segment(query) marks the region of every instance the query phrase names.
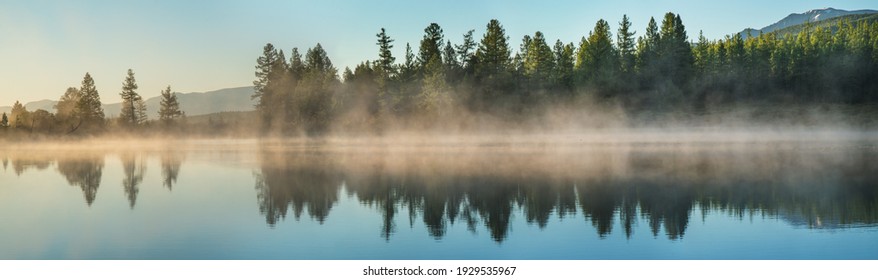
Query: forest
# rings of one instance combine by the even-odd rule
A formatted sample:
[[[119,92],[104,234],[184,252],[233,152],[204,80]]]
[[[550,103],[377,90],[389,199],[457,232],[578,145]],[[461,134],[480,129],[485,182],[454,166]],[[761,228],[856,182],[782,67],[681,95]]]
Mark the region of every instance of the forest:
[[[0,122],[6,135],[17,130],[31,133],[67,135],[91,135],[119,131],[135,133],[232,131],[240,134],[314,136],[333,134],[380,134],[392,130],[482,131],[486,126],[523,128],[550,127],[560,119],[577,127],[597,127],[675,122],[710,125],[716,114],[742,108],[750,108],[743,122],[779,118],[808,125],[809,118],[801,112],[839,109],[843,115],[853,115],[855,125],[871,126],[878,97],[878,22],[871,17],[840,21],[832,26],[805,24],[795,31],[782,34],[775,32],[744,38],[737,34],[710,41],[702,35],[690,39],[681,16],[670,12],[658,21],[651,17],[644,32],[632,30],[630,18],[622,16],[614,33],[608,21],[598,20],[591,31],[578,42],[549,41],[541,31],[523,37],[516,49],[499,20],[489,20],[480,39],[472,29],[464,34],[457,45],[447,38],[439,24],[430,23],[416,48],[406,42],[404,58],[393,57],[395,41],[384,27],[376,34],[377,57],[339,72],[320,43],[302,52],[292,47],[288,58],[283,50],[268,42],[256,61],[254,87],[255,111],[219,121],[211,117],[208,122],[188,122],[169,88],[162,92],[163,100],[159,120],[148,120],[131,69],[120,93],[124,104],[118,118],[107,119],[100,110],[100,98],[88,73],[79,88],[67,88],[54,113],[41,110],[30,112],[19,103]]]

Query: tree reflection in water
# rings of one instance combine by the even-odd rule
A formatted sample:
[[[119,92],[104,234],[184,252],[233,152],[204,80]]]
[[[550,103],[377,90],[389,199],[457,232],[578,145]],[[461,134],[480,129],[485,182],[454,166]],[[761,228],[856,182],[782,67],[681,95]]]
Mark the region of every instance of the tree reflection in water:
[[[91,206],[95,200],[98,188],[100,186],[104,161],[103,156],[99,155],[90,155],[79,157],[66,157],[58,158],[57,163],[57,169],[59,173],[65,177],[68,183],[72,186],[77,186],[81,188],[86,201],[87,205]]]
[[[376,225],[376,234],[389,242],[407,217],[408,227],[424,226],[429,237],[443,239],[452,227],[459,225],[472,232],[485,231],[493,241],[502,242],[508,238],[513,219],[519,219],[540,229],[552,228],[555,221],[582,215],[575,220],[590,223],[601,239],[617,233],[631,239],[638,232],[675,239],[684,238],[694,211],[700,210],[702,215],[717,212],[742,218],[755,215],[766,215],[786,221],[794,226],[812,228],[839,228],[878,225],[878,153],[873,149],[825,149],[786,144],[782,146],[765,144],[744,147],[719,145],[705,146],[629,145],[581,147],[512,146],[467,148],[449,147],[416,148],[312,147],[264,147],[257,152],[258,165],[254,176],[259,210],[268,225],[274,226],[288,216],[289,210],[297,221],[303,214],[321,224],[328,219],[343,189],[360,203],[379,213],[383,221]],[[6,151],[3,158],[19,177],[25,171],[46,169],[57,161],[57,170],[70,185],[81,188],[87,205],[94,204],[103,173],[107,152],[87,152],[62,154]],[[122,184],[129,205],[133,210],[145,173],[147,152],[119,152],[124,180]],[[163,185],[172,190],[180,171],[185,152],[157,150]]]
[[[179,174],[181,165],[184,158],[184,154],[177,151],[167,150],[160,153],[160,163],[161,167],[162,183],[168,190],[172,190],[174,185],[176,184],[177,178]]]
[[[491,150],[477,154],[452,149],[417,153],[392,150],[283,150],[265,149],[260,154],[261,166],[255,177],[260,209],[269,225],[274,225],[285,217],[288,209],[292,209],[297,220],[306,208],[312,219],[323,222],[338,199],[342,186],[360,202],[380,212],[383,222],[379,227],[380,236],[389,241],[398,227],[395,220],[401,211],[408,211],[410,227],[419,216],[431,237],[441,239],[455,222],[463,222],[473,233],[482,225],[496,242],[502,242],[509,234],[511,220],[520,212],[527,223],[543,228],[550,227],[552,217],[562,219],[579,211],[602,238],[618,231],[631,239],[640,218],[653,236],[664,235],[670,239],[684,238],[693,210],[731,212],[743,218],[745,214],[769,214],[800,220],[800,224],[815,225],[815,220],[834,221],[839,226],[862,224],[874,225],[878,219],[878,196],[876,154],[853,151],[846,153],[803,152],[790,148],[766,147],[745,150],[704,148],[681,149],[662,147],[629,148],[546,151]]]
[[[292,208],[295,219],[299,219],[306,208],[311,217],[321,223],[326,219],[332,207],[338,200],[339,188],[342,181],[341,177],[336,174],[329,162],[310,162],[305,160],[305,156],[291,154],[263,153],[261,163],[260,173],[256,174],[256,188],[260,212],[264,215],[268,224],[273,225],[287,216],[288,209]]]
[[[141,154],[131,153],[124,153],[120,155],[124,174],[123,182],[122,183],[125,194],[129,202],[130,209],[134,209],[139,191],[139,185],[142,183],[146,169],[144,160]]]

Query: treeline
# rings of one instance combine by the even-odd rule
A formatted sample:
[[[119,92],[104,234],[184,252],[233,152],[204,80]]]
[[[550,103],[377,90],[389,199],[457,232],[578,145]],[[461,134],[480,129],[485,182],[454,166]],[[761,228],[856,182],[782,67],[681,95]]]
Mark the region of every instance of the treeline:
[[[782,35],[768,33],[744,39],[737,35],[711,41],[700,35],[694,40],[690,39],[680,16],[668,12],[659,23],[651,17],[643,34],[638,36],[627,16],[623,16],[614,35],[608,22],[600,19],[591,31],[578,42],[549,41],[542,32],[524,36],[516,49],[498,20],[490,20],[480,40],[471,30],[464,34],[459,44],[453,44],[436,22],[427,26],[416,50],[406,43],[404,57],[397,59],[392,52],[394,41],[383,27],[376,35],[377,57],[339,72],[320,43],[302,53],[293,47],[288,60],[283,51],[267,43],[257,61],[254,85],[258,121],[242,121],[230,126],[228,120],[210,118],[205,124],[178,125],[186,119],[169,87],[163,91],[159,122],[147,120],[145,105],[137,90],[133,72],[129,70],[120,93],[124,103],[118,118],[107,119],[101,109],[99,95],[87,73],[80,88],[70,87],[61,98],[54,113],[43,110],[29,111],[17,101],[9,115],[0,119],[2,131],[40,132],[50,134],[91,134],[109,131],[141,132],[171,127],[188,132],[202,130],[249,134],[261,129],[262,133],[282,135],[320,135],[331,131],[349,133],[378,133],[394,127],[422,129],[445,128],[478,130],[478,122],[517,124],[536,119],[558,108],[578,112],[602,108],[621,108],[623,113],[635,120],[670,114],[681,114],[695,119],[720,109],[754,105],[777,109],[830,104],[843,106],[868,104],[867,109],[878,103],[878,50],[878,21],[842,21],[830,28],[805,25],[798,33]],[[578,116],[573,121],[590,122]]]
[[[416,51],[406,43],[404,57],[399,60],[391,53],[394,41],[383,27],[376,36],[378,57],[343,70],[341,78],[320,43],[307,50],[303,57],[295,47],[289,59],[269,42],[256,64],[255,96],[264,132],[290,134],[321,134],[333,129],[381,131],[390,123],[436,127],[472,119],[458,116],[487,116],[515,123],[542,113],[556,105],[575,106],[585,100],[590,104],[620,106],[626,113],[651,115],[680,111],[695,117],[716,108],[757,104],[768,105],[864,104],[878,101],[878,47],[878,22],[841,21],[836,28],[805,27],[798,33],[781,36],[771,33],[745,39],[737,35],[710,41],[703,36],[691,41],[679,14],[667,13],[659,23],[651,17],[642,36],[637,36],[628,17],[624,15],[614,35],[607,20],[599,20],[591,31],[577,43],[567,43],[557,40],[552,45],[541,31],[525,36],[516,51],[498,20],[490,20],[480,41],[476,41],[473,30],[464,34],[460,45],[445,39],[441,26],[434,23],[427,27]]]
[[[11,110],[10,114],[3,113],[0,122],[0,131],[11,134],[36,133],[43,135],[92,135],[111,132],[143,133],[149,128],[160,128],[166,131],[177,128],[184,121],[185,113],[180,110],[180,104],[169,86],[161,92],[162,99],[160,105],[158,122],[147,120],[147,109],[144,101],[137,91],[138,87],[133,71],[129,69],[123,83],[120,95],[122,99],[122,108],[117,118],[107,118],[103,110],[100,95],[90,74],[86,73],[80,87],[69,87],[61,97],[56,105],[54,113],[41,109],[29,112],[20,102],[16,101]]]

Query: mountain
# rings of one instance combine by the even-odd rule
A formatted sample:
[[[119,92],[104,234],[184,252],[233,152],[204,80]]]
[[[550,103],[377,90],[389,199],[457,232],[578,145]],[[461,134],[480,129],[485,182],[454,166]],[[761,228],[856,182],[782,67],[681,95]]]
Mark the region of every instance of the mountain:
[[[230,88],[204,92],[182,93],[176,93],[181,109],[188,116],[202,115],[223,112],[248,111],[254,110],[255,101],[250,99],[254,91],[252,86]],[[49,100],[41,100],[24,104],[27,111],[33,111],[41,109],[54,113],[57,101]],[[147,114],[150,119],[157,119],[160,106],[161,96],[146,99]],[[102,105],[106,117],[117,117],[121,111],[121,103],[112,103]],[[11,110],[11,106],[0,106],[0,112],[5,112],[8,114]]]
[[[250,111],[254,110],[255,100],[251,100],[254,90],[252,86],[245,87],[229,88],[206,92],[182,93],[176,93],[181,109],[188,116],[202,115],[220,112],[245,111]],[[157,119],[160,106],[161,96],[149,98],[145,101],[149,119]],[[121,111],[121,103],[104,104],[104,111],[107,117],[116,117]]]
[[[822,9],[816,9],[801,13],[793,13],[775,23],[759,29],[748,28],[738,33],[745,39],[751,36],[757,36],[761,33],[766,33],[810,22],[818,22],[838,17],[852,15],[871,14],[878,13],[876,10],[861,10],[849,11],[831,8],[826,8]]]

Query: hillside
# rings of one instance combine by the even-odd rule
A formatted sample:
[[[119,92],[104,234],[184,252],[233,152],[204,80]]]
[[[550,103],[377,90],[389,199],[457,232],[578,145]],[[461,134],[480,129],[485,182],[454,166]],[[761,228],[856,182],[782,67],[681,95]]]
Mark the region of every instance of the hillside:
[[[838,17],[809,24],[813,28],[830,28],[833,32],[838,28],[838,24],[842,22],[850,22],[855,25],[864,24],[870,24],[878,22],[878,13],[873,14],[861,14]],[[796,34],[803,30],[808,24],[801,24],[776,30],[774,33],[781,37],[790,34]]]
[[[791,14],[777,22],[760,29],[748,28],[738,33],[745,39],[752,36],[757,36],[761,33],[767,33],[800,26],[806,23],[821,24],[835,18],[855,16],[872,15],[878,14],[878,11],[874,10],[861,10],[849,11],[831,8],[827,8],[823,9],[816,9],[801,13],[795,13]],[[802,27],[798,27],[800,31]]]

